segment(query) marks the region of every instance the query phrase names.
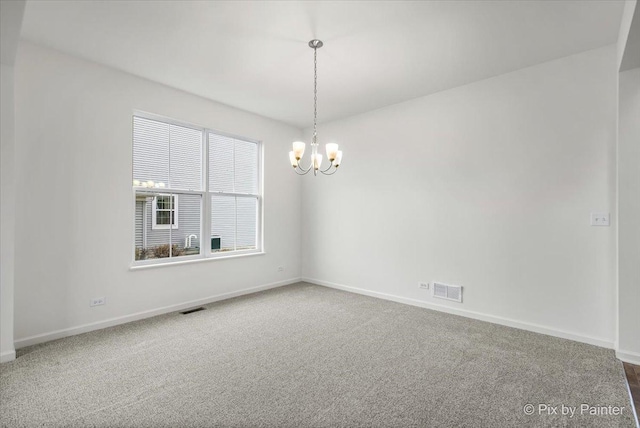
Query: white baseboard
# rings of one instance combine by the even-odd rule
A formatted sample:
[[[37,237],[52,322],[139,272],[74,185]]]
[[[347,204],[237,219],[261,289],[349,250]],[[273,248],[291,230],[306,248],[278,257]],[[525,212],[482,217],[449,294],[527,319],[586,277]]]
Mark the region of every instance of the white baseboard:
[[[613,342],[608,340],[565,331],[545,326],[481,313],[464,309],[460,309],[404,297],[348,286],[311,278],[304,278],[303,276],[302,281],[318,285],[373,297],[396,302],[429,309],[502,325],[519,329],[552,336],[576,341],[606,348],[613,349]]]
[[[620,350],[616,350],[615,354],[617,358],[624,362],[630,363],[636,365],[640,365],[640,354],[638,353],[628,351]]]
[[[77,326],[53,331],[14,340],[14,346],[17,349],[62,338],[118,325],[147,318],[214,302],[254,293],[295,283],[301,281],[300,277],[286,280],[221,294],[146,311]]]
[[[66,337],[143,319],[192,307],[215,302],[295,283],[301,281],[354,293],[443,312],[529,331],[567,339],[602,347],[613,349],[613,342],[603,339],[592,337],[539,325],[462,309],[454,308],[429,302],[348,286],[311,278],[295,278],[213,296],[115,318],[44,333],[15,340],[14,344],[16,349]],[[635,364],[640,364],[640,355],[632,352],[616,351],[616,357],[623,361]],[[15,360],[15,351],[0,354],[0,362]]]
[[[15,360],[16,356],[16,354],[15,350],[10,350],[12,351],[6,351],[2,353],[0,353],[0,363],[3,363]]]

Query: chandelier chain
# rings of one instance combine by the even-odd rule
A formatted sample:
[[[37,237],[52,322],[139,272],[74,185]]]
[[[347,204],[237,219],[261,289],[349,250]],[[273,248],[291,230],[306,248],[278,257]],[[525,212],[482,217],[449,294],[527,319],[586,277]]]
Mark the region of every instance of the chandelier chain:
[[[313,143],[317,145],[317,48],[314,48],[314,128]]]

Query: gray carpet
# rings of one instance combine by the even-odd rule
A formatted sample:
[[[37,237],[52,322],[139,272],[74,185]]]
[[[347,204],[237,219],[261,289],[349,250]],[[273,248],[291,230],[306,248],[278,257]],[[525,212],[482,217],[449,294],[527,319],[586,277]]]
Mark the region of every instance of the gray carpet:
[[[568,426],[635,427],[621,364],[611,350],[302,283],[209,305],[206,310],[188,315],[174,313],[22,349],[17,360],[0,366],[0,423],[4,426],[193,427],[306,427],[351,426],[397,427],[409,426],[458,427]],[[575,406],[582,404],[625,407],[620,416],[558,415],[524,415],[523,408],[527,403]]]

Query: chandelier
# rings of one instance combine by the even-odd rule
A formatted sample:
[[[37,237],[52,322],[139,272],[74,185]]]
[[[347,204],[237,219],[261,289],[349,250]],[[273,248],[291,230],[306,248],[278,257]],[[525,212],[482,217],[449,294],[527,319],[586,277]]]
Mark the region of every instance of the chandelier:
[[[325,175],[331,175],[335,173],[341,162],[342,158],[342,151],[338,150],[338,144],[332,143],[325,144],[327,157],[330,163],[326,169],[321,169],[323,155],[318,153],[317,132],[317,50],[323,46],[323,42],[314,38],[307,44],[314,49],[314,120],[313,135],[311,145],[311,161],[306,169],[300,163],[305,151],[305,143],[300,141],[293,142],[293,150],[289,152],[290,161],[297,174],[304,175],[313,170],[314,175],[317,175],[318,171]]]

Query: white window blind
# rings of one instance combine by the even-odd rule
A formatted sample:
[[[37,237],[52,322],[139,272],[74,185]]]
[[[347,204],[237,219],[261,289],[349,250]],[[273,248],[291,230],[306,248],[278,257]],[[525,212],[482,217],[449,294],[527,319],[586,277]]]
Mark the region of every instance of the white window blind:
[[[259,204],[258,159],[258,144],[253,142],[209,132],[208,136],[209,144],[209,183],[211,206],[211,228],[212,234],[220,237],[220,251],[252,250],[257,248],[257,228]]]

